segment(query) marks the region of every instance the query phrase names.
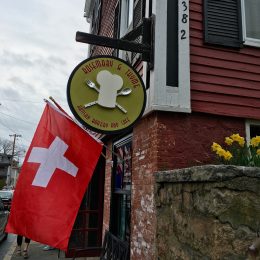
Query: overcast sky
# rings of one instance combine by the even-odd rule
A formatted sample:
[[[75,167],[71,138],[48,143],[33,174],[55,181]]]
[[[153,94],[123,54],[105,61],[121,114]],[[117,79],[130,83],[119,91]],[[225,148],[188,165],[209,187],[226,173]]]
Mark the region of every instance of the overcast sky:
[[[76,31],[88,32],[89,25],[84,17],[84,10],[85,0],[2,0],[0,4],[0,107],[0,138],[3,139],[13,140],[8,136],[15,133],[23,136],[18,141],[18,145],[22,144],[28,147],[30,143],[45,105],[43,99],[53,96],[60,105],[68,112],[70,112],[67,104],[66,93],[67,82],[70,74],[76,65],[86,58],[88,53],[87,44],[79,43],[75,41]]]

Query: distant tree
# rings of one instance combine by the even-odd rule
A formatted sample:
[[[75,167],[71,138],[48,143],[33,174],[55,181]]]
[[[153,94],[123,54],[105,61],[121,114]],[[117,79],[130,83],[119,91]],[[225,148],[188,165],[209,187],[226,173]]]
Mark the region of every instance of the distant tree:
[[[0,153],[10,155],[12,155],[13,149],[13,141],[8,140],[1,138],[0,139]],[[20,157],[23,157],[25,153],[25,148],[22,146],[16,143],[14,149],[14,153],[13,155],[14,159],[18,162]]]
[[[11,155],[12,154],[13,142],[10,141],[5,139],[0,138],[0,153]]]

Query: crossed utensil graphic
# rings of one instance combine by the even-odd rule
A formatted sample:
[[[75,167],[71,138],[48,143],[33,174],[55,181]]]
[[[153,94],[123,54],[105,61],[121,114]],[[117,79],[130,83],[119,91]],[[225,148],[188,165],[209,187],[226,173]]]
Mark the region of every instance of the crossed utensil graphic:
[[[85,82],[87,86],[99,93],[100,93],[100,89],[97,87],[95,83],[88,79]],[[125,96],[129,95],[132,91],[133,90],[129,88],[125,88],[120,91],[121,92],[116,93],[116,97],[119,96]],[[90,107],[96,104],[106,107],[109,107],[105,105],[102,105],[102,101],[97,100],[86,104],[83,106],[86,108]],[[116,102],[115,101],[115,106],[119,109],[124,113],[126,114],[127,112],[127,110],[119,104]]]

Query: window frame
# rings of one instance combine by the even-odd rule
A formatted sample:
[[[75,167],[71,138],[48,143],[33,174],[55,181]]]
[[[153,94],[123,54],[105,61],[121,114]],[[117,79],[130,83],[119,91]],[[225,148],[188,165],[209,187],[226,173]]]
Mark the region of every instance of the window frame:
[[[90,29],[91,34],[99,35],[97,34],[99,34],[101,18],[102,8],[102,0],[97,0],[99,1],[95,1],[94,6],[92,12],[92,19]],[[92,56],[96,48],[96,45],[90,45],[89,52],[90,56]]]
[[[133,20],[134,4],[134,0],[119,0],[120,4],[120,24],[119,33],[120,37],[122,37],[129,32],[132,28],[133,24]],[[132,7],[132,14],[131,21],[129,24],[129,6],[132,1],[133,6]]]
[[[167,45],[171,46],[172,43],[168,34],[170,30],[165,25],[167,24],[168,20],[167,5],[173,0],[161,1],[159,5],[153,3],[153,12],[156,16],[155,31],[155,36],[160,34],[160,37],[156,37],[156,41],[154,43],[154,68],[151,72],[150,90],[148,93],[148,102],[146,113],[157,110],[164,111],[178,112],[191,113],[190,69],[190,39],[189,26],[190,22],[189,7],[189,0],[174,0],[174,2],[178,4],[178,10],[174,10],[174,14],[178,24],[178,52],[176,51],[178,57],[178,61],[177,65],[178,71],[172,71],[178,75],[178,86],[173,86],[167,83],[167,59],[169,59],[167,51]],[[185,39],[182,39],[182,30],[184,30],[186,35]],[[186,18],[185,22],[181,19]],[[184,5],[185,2],[186,8]]]
[[[128,226],[131,227],[131,199],[132,179],[132,175],[131,173],[130,182],[130,187],[127,189],[116,189],[116,180],[115,178],[118,158],[114,155],[113,161],[114,161],[112,176],[111,181],[111,203],[110,208],[111,206],[110,215],[110,232],[116,236],[120,239],[129,243],[130,243],[130,235],[131,235],[129,232],[129,237],[126,237],[127,233],[125,231],[124,234],[124,238],[120,237],[120,230],[118,230],[118,225],[115,215],[118,218],[126,213],[121,211],[117,207],[116,209],[115,204],[118,204],[118,202],[122,203],[123,201],[127,202],[127,200],[126,196],[130,196],[130,204],[129,215],[130,219],[127,220],[130,221]],[[126,145],[130,144],[131,146],[131,152],[130,156],[131,164],[132,164],[132,141],[133,134],[129,134],[119,139],[113,143],[113,151],[120,147],[124,147]],[[126,214],[124,220],[125,226],[122,228],[126,228],[126,223],[127,219],[126,218]],[[125,210],[122,206],[121,210]],[[119,159],[120,163],[121,159]],[[130,228],[129,231],[130,232]]]
[[[133,24],[133,15],[131,18],[131,23],[129,23],[129,5],[131,2],[131,0],[119,0],[117,5],[119,5],[119,25],[117,35],[121,38],[125,35],[132,30]],[[131,52],[119,50],[117,53],[117,56],[129,62],[131,62],[131,58],[132,54]],[[134,11],[134,6],[132,8]],[[135,2],[133,1],[132,1],[133,3]]]
[[[260,121],[256,120],[246,120],[245,126],[246,130],[246,141],[249,146],[250,142],[250,141],[252,137],[251,138],[251,134],[250,132],[251,126],[259,126],[260,128]]]
[[[146,17],[145,16],[145,12],[146,0],[118,0],[118,2],[115,9],[119,14],[119,21],[118,32],[114,32],[114,36],[117,35],[120,39],[135,28],[135,20],[134,22],[135,14],[136,10],[135,9],[138,3],[141,2],[142,8],[142,13],[143,11],[142,18]],[[130,51],[126,51],[120,50],[118,51],[114,50],[113,55],[125,60],[129,63],[133,65],[141,58],[141,54],[139,53],[134,53]],[[115,25],[117,21],[116,20],[114,24]],[[119,7],[119,11],[117,10]],[[114,28],[115,29],[116,26],[114,26]]]
[[[121,0],[119,0],[116,5],[114,13],[114,21],[113,34],[113,38],[117,39],[120,38],[121,16]],[[117,57],[119,56],[119,49],[114,49],[112,53],[112,56]]]
[[[259,39],[247,37],[246,34],[247,29],[246,28],[246,22],[245,5],[246,1],[245,0],[241,0],[241,8],[242,24],[242,29],[244,44],[245,45],[257,47],[260,47],[260,37]]]
[[[95,1],[93,10],[91,28],[91,32],[92,34],[96,34],[96,36],[99,32],[99,28],[101,16],[102,1],[100,0],[96,1]]]
[[[69,243],[68,251],[65,254],[66,257],[95,257],[100,255],[102,248],[102,242],[103,220],[104,187],[105,169],[105,158],[101,155],[85,193],[73,227]],[[96,234],[96,245],[91,245],[90,234]],[[79,233],[85,239],[80,241]],[[92,206],[94,200],[96,205]],[[75,241],[74,238],[78,238],[78,241]],[[80,221],[77,220],[82,215]],[[97,198],[96,193],[98,193],[98,201]],[[94,222],[96,226],[92,227]],[[85,241],[89,239],[88,244]],[[94,215],[96,219],[93,218]]]
[[[133,22],[134,6],[134,0],[126,0],[127,2],[127,30],[131,27],[132,27]],[[132,3],[132,7],[131,5]],[[131,13],[130,11],[131,9]]]

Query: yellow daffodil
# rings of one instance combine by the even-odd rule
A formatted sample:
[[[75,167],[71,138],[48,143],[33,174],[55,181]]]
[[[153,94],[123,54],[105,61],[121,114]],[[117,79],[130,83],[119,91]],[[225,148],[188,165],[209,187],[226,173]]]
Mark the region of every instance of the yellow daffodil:
[[[260,136],[255,136],[257,137],[253,137],[250,142],[250,143],[253,147],[257,147],[260,143]]]
[[[226,141],[225,141],[228,145],[232,145],[230,144],[234,143],[229,140],[230,138],[231,140],[236,142],[242,147],[244,147],[245,143],[245,139],[238,134],[234,134],[229,137],[231,138],[226,137]]]
[[[211,147],[212,151],[218,151],[216,150],[222,147],[218,144],[214,142],[213,143]]]
[[[237,141],[237,143],[240,139],[241,138],[239,134],[233,134],[229,137],[232,139],[234,140],[232,141]]]
[[[245,140],[242,136],[238,141],[239,145],[242,147],[244,147],[245,143]]]
[[[216,153],[218,156],[223,157],[224,157],[224,156],[226,152],[223,148],[219,147],[218,149],[217,147]]]
[[[228,145],[232,145],[233,141],[234,140],[229,137],[226,137],[225,139],[225,143]]]
[[[229,161],[233,156],[232,155],[229,151],[227,151],[223,154],[225,155],[223,156],[225,160]]]
[[[251,166],[260,167],[260,136],[253,137],[250,141],[250,145],[246,143],[245,138],[240,136],[237,132],[237,134],[233,134],[228,137],[225,137],[225,144],[223,148],[217,143],[213,142],[212,146],[211,147],[212,151],[214,151],[219,162],[227,164],[241,165],[246,166]],[[225,150],[226,147],[229,150]]]

